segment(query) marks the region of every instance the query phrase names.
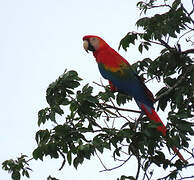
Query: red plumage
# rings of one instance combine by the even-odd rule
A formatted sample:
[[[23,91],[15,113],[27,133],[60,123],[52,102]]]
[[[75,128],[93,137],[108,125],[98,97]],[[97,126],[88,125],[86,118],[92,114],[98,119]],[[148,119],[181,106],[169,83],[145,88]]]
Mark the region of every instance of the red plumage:
[[[88,51],[88,50],[92,51],[98,65],[101,74],[104,78],[108,80],[112,91],[116,91],[127,94],[130,96],[134,97],[134,98],[138,105],[141,109],[147,116],[150,120],[160,124],[157,129],[161,132],[163,136],[166,136],[166,128],[156,112],[155,111],[153,106],[154,100],[153,94],[151,92],[146,86],[141,78],[137,74],[130,65],[127,60],[126,60],[106,43],[103,39],[97,36],[90,35],[82,37],[86,44],[84,48]],[[182,161],[187,162],[179,152],[176,147],[172,147],[173,151],[177,154]]]

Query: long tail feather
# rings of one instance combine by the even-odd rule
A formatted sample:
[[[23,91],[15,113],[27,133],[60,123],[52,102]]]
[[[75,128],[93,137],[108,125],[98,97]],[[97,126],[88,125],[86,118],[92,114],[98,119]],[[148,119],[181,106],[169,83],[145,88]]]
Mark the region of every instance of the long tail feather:
[[[141,107],[142,109],[150,120],[152,120],[157,123],[159,123],[162,125],[159,125],[157,129],[161,132],[163,136],[166,136],[166,128],[162,121],[158,115],[153,108],[149,108],[149,111],[142,103]]]
[[[158,128],[156,129],[162,133],[165,138],[166,134],[166,126],[165,126],[160,118],[153,108],[151,108],[147,109],[146,106],[145,107],[142,103],[141,107],[142,109],[145,113],[149,119],[155,121],[156,123],[160,123],[162,125],[158,126]],[[187,163],[187,162],[177,148],[175,146],[173,147],[172,148],[175,154],[177,154],[180,159],[184,162]]]
[[[174,153],[178,155],[178,156],[183,162],[188,163],[184,158],[177,148],[175,146],[171,149],[173,149]]]

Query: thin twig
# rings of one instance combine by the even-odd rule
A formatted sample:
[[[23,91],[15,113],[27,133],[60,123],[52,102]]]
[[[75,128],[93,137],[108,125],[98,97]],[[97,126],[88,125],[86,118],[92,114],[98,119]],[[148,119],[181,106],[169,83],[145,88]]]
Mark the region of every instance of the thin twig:
[[[130,155],[124,151],[121,150],[122,153],[126,155]],[[128,145],[127,144],[127,146],[128,146]]]
[[[181,35],[178,40],[177,43],[178,44],[181,38],[187,34],[193,31],[194,29],[192,29],[188,31]]]
[[[60,155],[62,156],[64,160],[63,161],[61,167],[60,166],[59,170],[62,170],[63,166],[64,167],[66,160],[64,154],[59,150]]]
[[[138,180],[138,179],[140,172],[141,164],[141,160],[139,156],[136,156],[138,162],[138,166],[136,176],[136,180]]]
[[[184,7],[182,3],[182,8],[184,11],[189,17],[193,24],[194,24],[194,21],[191,17],[192,12],[193,14],[194,9],[189,13]],[[193,2],[194,2],[193,0],[192,0],[192,4],[194,4]]]
[[[104,168],[104,169],[108,169],[106,167],[97,153],[96,150],[94,151],[101,164]]]
[[[144,114],[145,113],[141,113],[139,117],[138,118],[135,123],[134,130],[136,131],[137,128],[140,120],[141,120]]]
[[[185,148],[182,149],[184,150],[188,153],[194,158],[194,154],[191,152],[190,152]]]
[[[142,180],[146,179],[144,178],[147,177],[147,179],[150,179],[147,174],[147,171],[151,164],[150,162],[148,166],[146,166],[146,170],[143,166],[142,164],[141,167],[143,171],[144,169],[144,175]],[[146,157],[143,163],[144,164],[146,160]]]
[[[117,116],[117,115],[111,111],[103,107],[100,108],[104,109],[104,112],[107,116],[108,118],[108,113],[115,116],[116,118]]]
[[[194,53],[194,49],[190,49],[183,51],[182,54],[185,54]]]
[[[27,163],[34,159],[33,157],[29,159],[25,162]]]
[[[154,44],[160,45],[160,46],[164,44],[154,41],[148,40],[147,41]]]
[[[157,179],[158,180],[163,180],[164,179],[165,180],[173,173],[179,170],[176,169],[174,170],[167,175],[167,176]]]
[[[105,119],[104,122],[107,128],[110,129],[108,124],[107,123]]]
[[[111,168],[110,169],[106,168],[105,169],[100,171],[100,172],[111,171],[121,167],[122,166],[130,159],[132,155],[131,155],[125,160],[124,161],[124,162],[118,166]]]
[[[181,177],[180,179],[176,179],[178,180],[189,179],[194,178],[194,175],[187,177]]]
[[[163,7],[167,7],[171,9],[172,7],[171,6],[166,4],[165,2],[165,4],[157,5],[149,5],[149,3],[145,3],[144,1],[144,3],[147,7],[147,9],[158,8]]]
[[[166,176],[158,179],[156,180],[163,180],[164,179],[165,180],[173,173],[178,171],[178,169],[176,169],[174,170]],[[185,168],[190,166],[194,166],[194,163],[188,165],[186,165]],[[194,177],[193,175],[190,177]],[[186,179],[185,177],[184,179]],[[180,178],[179,180],[181,180]],[[188,178],[188,177],[187,176],[187,178]]]
[[[98,83],[93,81],[93,83],[101,87],[105,88],[107,86],[102,85],[104,84],[100,84]]]
[[[164,40],[160,39],[159,41],[160,41],[162,45],[166,47],[166,48],[170,50],[173,49],[173,48],[168,45]]]
[[[106,106],[103,106],[103,108],[107,109],[105,108],[110,108],[120,111],[125,111],[137,113],[141,113],[141,111],[134,110],[130,109],[121,108],[107,104],[101,104]]]
[[[156,8],[165,7],[169,7],[171,10],[171,6],[166,4],[161,5],[151,6],[151,7],[147,9]]]
[[[190,17],[191,15],[194,11],[194,0],[192,0],[192,6],[193,8],[189,14]]]
[[[162,94],[158,96],[155,100],[157,101],[162,98],[169,94],[170,93],[177,87],[185,80],[188,73],[193,69],[194,69],[194,65],[191,65],[186,71],[180,78],[176,83],[177,84],[175,84]]]

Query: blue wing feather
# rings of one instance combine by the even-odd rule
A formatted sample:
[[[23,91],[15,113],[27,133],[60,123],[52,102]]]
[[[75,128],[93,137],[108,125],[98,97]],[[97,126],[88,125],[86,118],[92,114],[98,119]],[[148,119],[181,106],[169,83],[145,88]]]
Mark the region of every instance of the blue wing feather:
[[[112,84],[116,87],[119,92],[124,93],[133,97],[134,97],[135,100],[147,105],[148,106],[152,108],[154,108],[153,105],[153,98],[150,98],[151,93],[147,88],[142,81],[135,72],[130,66],[129,64],[127,68],[126,67],[120,70],[122,71],[120,71],[112,72],[111,70],[107,70],[101,63],[98,63],[99,70],[102,76],[112,82]]]

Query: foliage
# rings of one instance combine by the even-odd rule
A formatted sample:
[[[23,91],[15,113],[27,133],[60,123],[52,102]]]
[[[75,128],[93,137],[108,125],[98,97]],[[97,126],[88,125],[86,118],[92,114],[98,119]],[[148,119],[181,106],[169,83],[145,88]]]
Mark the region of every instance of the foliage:
[[[12,179],[16,180],[20,180],[21,176],[22,175],[23,176],[27,176],[25,177],[29,178],[29,171],[31,171],[31,167],[30,169],[29,166],[28,161],[30,160],[26,160],[24,159],[28,157],[26,155],[22,155],[16,160],[12,160],[14,159],[7,160],[2,163],[2,168],[7,171],[11,173],[12,175],[11,174]],[[21,174],[20,173],[21,170]]]
[[[102,91],[94,94],[92,85],[87,84],[82,87],[81,80],[76,71],[66,71],[54,82],[49,85],[46,94],[46,98],[48,106],[38,112],[38,126],[50,123],[54,124],[53,128],[49,128],[40,129],[36,134],[35,138],[37,143],[37,147],[33,152],[33,159],[39,159],[43,161],[45,156],[57,159],[62,156],[63,161],[60,168],[61,171],[66,164],[73,165],[76,169],[87,159],[91,159],[93,155],[98,157],[104,169],[101,171],[108,171],[116,169],[126,164],[133,156],[136,157],[138,166],[136,175],[121,175],[120,180],[131,179],[153,179],[154,172],[149,169],[154,165],[165,171],[168,170],[169,174],[164,177],[160,177],[160,179],[181,179],[180,173],[185,169],[194,166],[190,162],[186,163],[179,160],[175,160],[168,157],[163,152],[163,148],[167,146],[170,150],[173,145],[186,151],[188,159],[194,158],[189,146],[189,142],[194,134],[192,121],[194,106],[194,65],[193,60],[190,54],[194,53],[194,49],[189,49],[182,51],[180,43],[184,37],[193,31],[193,22],[192,16],[194,9],[189,13],[183,5],[180,0],[174,0],[172,4],[167,4],[166,0],[162,4],[158,4],[155,0],[137,2],[137,6],[145,16],[150,11],[156,8],[162,9],[165,8],[165,12],[161,14],[156,14],[150,17],[143,17],[137,21],[137,27],[141,29],[141,32],[130,32],[121,40],[120,45],[126,51],[130,45],[139,43],[138,49],[141,53],[145,50],[150,50],[152,46],[156,44],[162,47],[161,54],[155,59],[146,58],[132,65],[141,78],[151,80],[155,79],[159,82],[163,82],[164,86],[156,93],[157,109],[166,110],[168,104],[170,108],[168,115],[167,136],[165,139],[156,130],[157,124],[150,122],[148,118],[141,115],[138,117],[133,113],[140,114],[139,110],[132,110],[122,106],[131,101],[131,97],[118,93],[111,92],[108,86],[96,84],[102,88]],[[21,175],[29,177],[28,171],[30,169],[24,155],[16,160],[8,160],[2,163],[4,169],[11,173],[14,180],[20,179]],[[112,154],[115,161],[122,161],[121,165],[111,168],[107,168],[98,154],[103,154],[105,150],[109,150]],[[187,42],[193,44],[191,38],[186,38]],[[46,179],[57,179],[50,176]],[[176,44],[171,45],[172,41]],[[191,174],[188,178],[192,178]]]

